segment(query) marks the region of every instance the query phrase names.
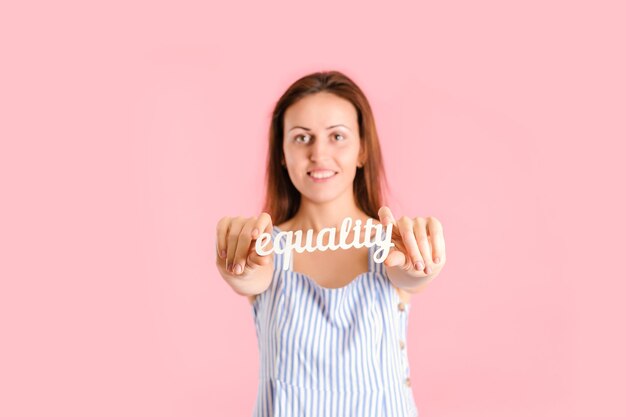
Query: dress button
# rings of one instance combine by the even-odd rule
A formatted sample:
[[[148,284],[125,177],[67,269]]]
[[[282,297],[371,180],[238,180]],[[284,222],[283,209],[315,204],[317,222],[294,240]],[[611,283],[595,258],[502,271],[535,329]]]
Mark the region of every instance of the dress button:
[[[400,343],[400,348],[402,351],[405,347],[405,345],[404,341],[400,340],[399,345]]]
[[[409,386],[410,388],[411,384],[410,378],[406,378],[406,379],[405,383],[408,388]]]
[[[398,305],[399,312],[400,311],[405,311],[405,304],[402,302],[401,301]]]

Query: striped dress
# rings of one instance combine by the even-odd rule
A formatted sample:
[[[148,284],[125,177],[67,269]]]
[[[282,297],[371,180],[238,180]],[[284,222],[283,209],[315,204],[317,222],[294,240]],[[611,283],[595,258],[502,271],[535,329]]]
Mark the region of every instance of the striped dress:
[[[282,269],[283,255],[274,253],[274,276],[269,288],[257,296],[251,306],[255,324],[259,351],[259,377],[257,397],[253,413],[254,417],[342,416],[349,417],[414,417],[418,415],[411,387],[406,338],[410,304],[402,302],[386,273],[383,265],[373,261],[373,255],[379,245],[368,248],[368,271],[359,275],[346,286],[332,289],[320,286],[306,275],[293,271],[293,253],[288,271]],[[279,228],[274,226],[272,234],[276,244],[284,249],[285,242]]]

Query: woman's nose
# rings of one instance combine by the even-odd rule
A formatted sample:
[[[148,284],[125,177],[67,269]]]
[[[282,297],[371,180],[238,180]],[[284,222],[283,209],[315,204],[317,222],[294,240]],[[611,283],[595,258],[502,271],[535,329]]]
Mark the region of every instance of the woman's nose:
[[[322,159],[328,156],[329,149],[328,145],[322,140],[315,140],[313,144],[311,145],[310,150],[310,156],[312,160],[317,160]]]

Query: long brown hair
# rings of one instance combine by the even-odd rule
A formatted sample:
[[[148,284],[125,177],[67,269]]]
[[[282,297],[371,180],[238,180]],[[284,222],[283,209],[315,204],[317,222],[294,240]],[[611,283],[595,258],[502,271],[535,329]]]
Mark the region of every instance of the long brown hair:
[[[351,102],[357,110],[359,133],[362,148],[366,159],[363,167],[357,169],[353,185],[357,206],[370,217],[377,219],[379,210],[385,199],[384,193],[388,188],[378,136],[372,111],[368,101],[361,89],[348,77],[339,71],[313,72],[297,80],[287,89],[277,102],[273,111],[269,134],[269,146],[265,178],[266,184],[266,192],[263,212],[270,214],[273,224],[277,225],[292,218],[300,207],[301,195],[292,183],[287,170],[281,163],[283,159],[284,121],[284,114],[289,107],[303,97],[323,91],[334,94]]]

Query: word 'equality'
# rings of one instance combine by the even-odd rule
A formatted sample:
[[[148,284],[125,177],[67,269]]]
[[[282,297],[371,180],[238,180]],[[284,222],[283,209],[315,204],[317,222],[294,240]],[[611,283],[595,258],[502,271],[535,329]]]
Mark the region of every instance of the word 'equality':
[[[281,231],[276,235],[276,240],[286,236],[286,243],[282,249],[279,245],[274,244],[272,249],[264,249],[272,239],[271,233],[262,233],[256,241],[255,250],[261,256],[269,255],[272,251],[278,254],[286,254],[283,259],[283,269],[288,270],[290,263],[293,248],[300,254],[305,250],[309,252],[341,249],[358,248],[365,246],[370,247],[376,245],[380,246],[373,256],[374,263],[382,263],[388,255],[391,247],[396,246],[391,242],[393,223],[389,223],[386,227],[385,236],[383,241],[383,224],[374,225],[370,217],[367,221],[362,242],[360,241],[361,221],[356,219],[354,228],[352,228],[352,219],[348,217],[342,221],[340,230],[339,243],[335,243],[335,237],[336,229],[331,227],[321,229],[317,237],[316,247],[312,247],[314,230],[310,229],[306,231],[306,243],[302,246],[302,230],[292,231]],[[351,227],[354,232],[354,239],[349,245],[346,241]],[[371,231],[376,228],[376,234],[373,241],[370,241]],[[323,243],[325,234],[329,235],[328,244]]]

